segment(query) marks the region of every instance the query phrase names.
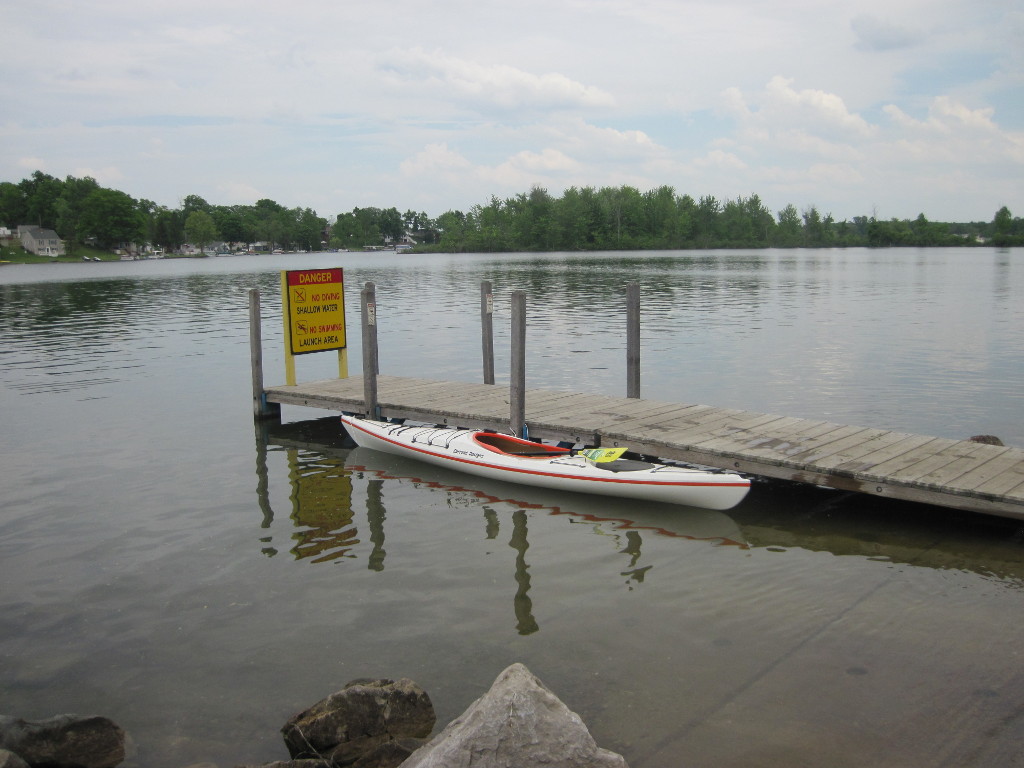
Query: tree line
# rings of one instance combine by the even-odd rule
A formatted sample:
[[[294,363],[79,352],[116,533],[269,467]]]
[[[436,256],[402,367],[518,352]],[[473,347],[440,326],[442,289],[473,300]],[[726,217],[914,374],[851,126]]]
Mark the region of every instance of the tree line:
[[[102,187],[92,177],[60,179],[38,171],[19,183],[0,182],[0,223],[12,228],[22,224],[31,224],[54,230],[64,241],[69,254],[78,245],[88,245],[107,250],[135,244],[144,244],[174,252],[187,243],[201,248],[219,242],[250,243],[264,242],[283,249],[320,250],[328,222],[309,208],[287,208],[269,199],[261,199],[253,205],[212,205],[198,195],[186,196],[177,208],[169,208],[144,199],[138,200],[121,191]]]
[[[812,205],[800,212],[792,203],[773,215],[756,194],[723,201],[709,195],[695,199],[666,185],[644,193],[630,186],[569,188],[557,199],[540,187],[504,200],[493,196],[487,205],[475,205],[466,213],[451,210],[437,218],[440,251],[504,251],[688,249],[794,247],[830,247],[957,246],[990,243],[998,245],[1024,245],[1024,219],[1014,218],[1004,206],[990,222],[951,223],[931,222],[922,213],[915,220],[885,220],[864,216],[838,222]]]
[[[632,186],[570,188],[557,198],[538,186],[525,193],[472,206],[467,212],[450,210],[433,219],[421,212],[365,207],[338,214],[331,224],[310,208],[288,208],[264,198],[251,205],[216,206],[196,195],[188,195],[174,209],[101,186],[91,177],[59,179],[38,171],[18,183],[0,182],[0,225],[33,224],[55,230],[71,252],[77,243],[110,249],[141,242],[174,252],[187,243],[200,247],[217,242],[260,243],[285,250],[360,249],[398,243],[408,234],[420,250],[455,252],[830,247],[958,246],[988,243],[1000,246],[1024,245],[1024,221],[1002,206],[990,222],[946,223],[930,221],[922,213],[913,221],[860,216],[838,222],[812,205],[800,211],[792,204],[773,214],[756,195],[721,201],[709,195],[695,199],[666,185],[643,193]]]

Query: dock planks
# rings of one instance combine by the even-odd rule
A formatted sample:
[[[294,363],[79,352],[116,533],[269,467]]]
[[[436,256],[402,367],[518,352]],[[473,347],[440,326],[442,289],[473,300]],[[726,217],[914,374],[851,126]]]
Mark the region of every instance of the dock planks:
[[[528,390],[526,398],[526,422],[532,437],[608,446],[624,445],[639,453],[740,471],[747,473],[1024,520],[1024,450],[829,422],[706,406],[544,390]],[[388,376],[377,376],[378,399],[382,416],[473,428],[509,429],[509,389],[500,386]],[[363,412],[363,382],[359,376],[266,388],[267,402],[351,412]]]

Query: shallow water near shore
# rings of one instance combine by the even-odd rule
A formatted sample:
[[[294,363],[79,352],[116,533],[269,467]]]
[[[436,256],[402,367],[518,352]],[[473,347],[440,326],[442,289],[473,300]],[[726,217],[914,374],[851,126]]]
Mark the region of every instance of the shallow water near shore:
[[[279,269],[341,266],[345,269],[351,368],[358,374],[358,291],[367,279],[377,283],[381,373],[479,381],[479,283],[494,282],[498,386],[507,381],[508,295],[528,291],[528,385],[618,395],[625,391],[624,285],[634,279],[642,284],[643,395],[959,438],[986,432],[1024,446],[1024,250],[914,250],[433,256],[336,254],[1,268],[0,273],[0,462],[0,667],[1,713],[37,719],[66,711],[107,715],[127,729],[136,747],[126,765],[178,768],[203,761],[225,766],[287,758],[278,730],[289,716],[358,677],[412,677],[429,692],[441,727],[468,707],[509,663],[521,660],[586,722],[600,745],[624,754],[632,767],[801,765],[1004,766],[1024,755],[1024,530],[1015,522],[816,489],[758,482],[742,505],[725,513],[545,492],[470,477],[347,446],[335,419],[310,409],[285,408],[283,425],[254,429],[251,414],[246,291],[261,288],[267,383],[282,382]],[[300,357],[300,380],[335,375],[336,355]]]

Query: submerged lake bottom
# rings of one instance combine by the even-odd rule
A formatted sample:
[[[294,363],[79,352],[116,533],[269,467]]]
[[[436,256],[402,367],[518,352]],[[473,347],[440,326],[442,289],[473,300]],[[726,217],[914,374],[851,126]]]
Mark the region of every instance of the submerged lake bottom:
[[[1015,521],[759,479],[739,507],[720,512],[551,492],[477,478],[349,446],[335,416],[286,406],[282,424],[253,428],[245,297],[250,286],[263,289],[266,371],[281,373],[281,323],[272,296],[286,259],[239,259],[0,271],[0,408],[5,420],[0,456],[0,682],[4,714],[39,719],[65,712],[105,714],[127,730],[135,747],[127,768],[226,767],[288,759],[279,730],[289,717],[359,677],[411,677],[430,694],[440,728],[464,711],[511,662],[522,662],[584,720],[600,746],[623,754],[633,768],[811,765],[1013,766],[1024,756],[1024,528]],[[530,327],[529,385],[618,395],[619,340],[595,331],[587,307],[613,307],[620,284],[639,278],[645,298],[644,396],[957,437],[989,432],[1019,446],[1024,320],[1018,252],[1000,253],[854,253],[687,254],[448,258],[319,254],[299,267],[344,264],[350,309],[363,279],[377,282],[383,372],[477,380],[479,281],[494,279],[501,327],[506,290],[529,285],[543,311]],[[299,361],[301,379],[325,378],[338,371],[328,354]]]

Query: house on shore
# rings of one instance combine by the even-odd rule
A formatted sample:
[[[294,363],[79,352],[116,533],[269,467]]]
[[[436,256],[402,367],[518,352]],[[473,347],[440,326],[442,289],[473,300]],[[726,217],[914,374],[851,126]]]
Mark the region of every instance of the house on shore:
[[[36,255],[55,257],[66,255],[64,243],[53,230],[31,225],[18,225],[18,234],[20,241],[25,250]]]

